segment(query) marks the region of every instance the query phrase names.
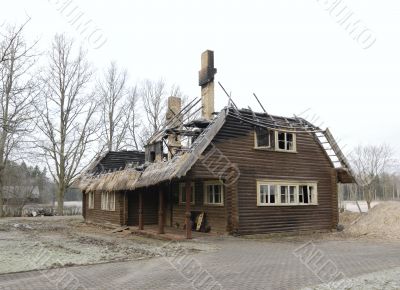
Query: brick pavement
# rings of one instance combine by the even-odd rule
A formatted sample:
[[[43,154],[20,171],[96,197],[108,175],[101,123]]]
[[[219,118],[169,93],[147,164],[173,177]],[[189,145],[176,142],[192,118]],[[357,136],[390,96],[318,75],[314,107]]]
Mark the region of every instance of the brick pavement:
[[[74,286],[80,286],[81,289],[231,289],[297,289],[307,286],[321,283],[321,280],[294,255],[293,251],[300,247],[303,243],[299,242],[284,242],[251,240],[229,237],[207,239],[208,243],[216,244],[218,250],[211,252],[204,252],[181,257],[164,257],[145,260],[72,267],[50,270],[0,275],[0,289],[80,289]],[[381,243],[370,241],[316,241],[315,246],[323,255],[323,260],[330,259],[347,278],[400,266],[400,243]],[[208,279],[202,280],[206,275]]]

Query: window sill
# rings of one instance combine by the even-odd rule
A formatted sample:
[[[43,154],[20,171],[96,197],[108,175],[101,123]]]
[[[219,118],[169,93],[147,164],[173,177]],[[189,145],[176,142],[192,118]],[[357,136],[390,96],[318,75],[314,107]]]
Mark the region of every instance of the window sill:
[[[219,204],[205,203],[202,205],[207,206],[218,207],[222,207],[225,205],[223,203]]]
[[[290,153],[298,153],[298,151],[296,150],[291,151],[287,150],[277,149],[270,147],[253,147],[254,150],[259,151],[266,151],[273,152]]]
[[[276,149],[273,151],[277,152],[286,153],[298,153],[298,151],[296,150],[288,150]]]
[[[186,205],[186,203],[184,202],[180,202],[177,204],[182,205]],[[191,202],[190,205],[195,205],[195,203],[193,202]]]
[[[296,206],[294,207],[301,206],[299,207],[308,206],[317,206],[320,204],[316,203],[312,203],[314,204],[257,204],[257,207],[279,207]]]
[[[267,151],[274,151],[274,149],[270,147],[253,147],[254,150]]]

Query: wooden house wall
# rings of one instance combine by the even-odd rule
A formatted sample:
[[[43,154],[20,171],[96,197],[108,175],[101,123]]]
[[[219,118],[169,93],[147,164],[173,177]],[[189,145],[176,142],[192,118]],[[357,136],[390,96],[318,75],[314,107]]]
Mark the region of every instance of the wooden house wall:
[[[96,191],[94,195],[94,208],[92,209],[88,208],[88,203],[89,199],[87,195],[84,199],[85,201],[85,220],[95,223],[110,223],[116,225],[122,225],[125,223],[124,218],[124,192],[116,192],[115,201],[115,210],[111,211],[101,210],[101,192]]]
[[[224,189],[224,203],[222,206],[218,205],[204,205],[203,180],[199,180],[195,179],[195,204],[191,204],[191,212],[205,212],[206,214],[207,223],[210,227],[212,232],[226,232],[227,223],[226,214],[226,194]],[[182,229],[185,223],[185,204],[179,204],[179,188],[178,186],[179,182],[175,182],[171,184],[172,198],[173,196],[172,205],[173,203],[172,215],[172,226],[174,226],[178,223],[180,228]],[[168,223],[168,216],[167,218],[167,225]]]
[[[142,189],[143,207],[143,219],[144,225],[158,224],[158,192],[156,187],[146,189]],[[128,225],[137,226],[139,223],[139,190],[133,192],[129,191],[127,192],[128,206]]]
[[[211,177],[218,176],[216,164],[220,163],[220,169],[228,160],[239,168],[240,176],[232,192],[235,194],[227,210],[228,218],[231,214],[231,219],[237,222],[236,232],[243,234],[307,230],[325,230],[334,228],[337,223],[337,199],[336,174],[329,159],[312,134],[305,133],[297,134],[297,153],[279,152],[268,150],[254,149],[254,127],[246,123],[241,123],[229,116],[226,123],[214,139],[211,146],[204,152],[203,157],[213,150],[216,152],[212,158],[203,158],[198,161],[192,170],[194,176]],[[257,206],[257,192],[256,183],[257,179],[267,179],[295,181],[316,181],[318,185],[318,205],[290,206]],[[218,151],[222,153],[225,158],[217,157]],[[214,163],[207,160],[215,158]]]

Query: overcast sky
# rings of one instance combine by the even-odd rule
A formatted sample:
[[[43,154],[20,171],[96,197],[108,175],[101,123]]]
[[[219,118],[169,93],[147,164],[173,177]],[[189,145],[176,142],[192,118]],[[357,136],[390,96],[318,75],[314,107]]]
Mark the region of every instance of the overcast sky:
[[[31,18],[27,29],[30,38],[40,38],[40,48],[47,49],[55,32],[66,32],[89,47],[87,53],[99,71],[113,59],[128,69],[132,83],[145,78],[157,79],[163,77],[167,82],[179,84],[185,93],[193,97],[199,96],[198,77],[201,52],[207,49],[215,50],[215,65],[218,70],[216,77],[232,94],[234,100],[239,107],[251,107],[255,110],[261,110],[252,96],[253,91],[259,96],[268,112],[280,115],[292,116],[308,110],[304,117],[318,116],[317,126],[329,127],[347,154],[357,144],[376,144],[385,142],[392,145],[400,156],[399,114],[400,78],[400,1],[391,0],[371,1],[356,1],[344,0],[334,6],[332,0],[228,1],[150,1],[76,1],[52,0],[24,1],[20,0],[2,1],[0,15],[0,26],[5,22],[22,23],[27,17]],[[227,98],[218,87],[216,93],[216,110],[227,104]],[[88,23],[86,31],[82,32],[82,26],[78,28],[79,23]],[[352,23],[357,23],[358,29],[351,35]],[[63,3],[71,2],[63,9]]]

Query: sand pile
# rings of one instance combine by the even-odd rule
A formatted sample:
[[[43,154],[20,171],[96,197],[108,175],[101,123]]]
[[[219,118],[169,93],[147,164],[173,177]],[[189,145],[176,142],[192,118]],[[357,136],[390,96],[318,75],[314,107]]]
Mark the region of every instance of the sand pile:
[[[366,214],[364,214],[353,224],[346,229],[345,228],[345,232],[358,236],[365,236],[378,237],[388,239],[400,239],[400,202],[383,202],[377,205],[373,208]]]

